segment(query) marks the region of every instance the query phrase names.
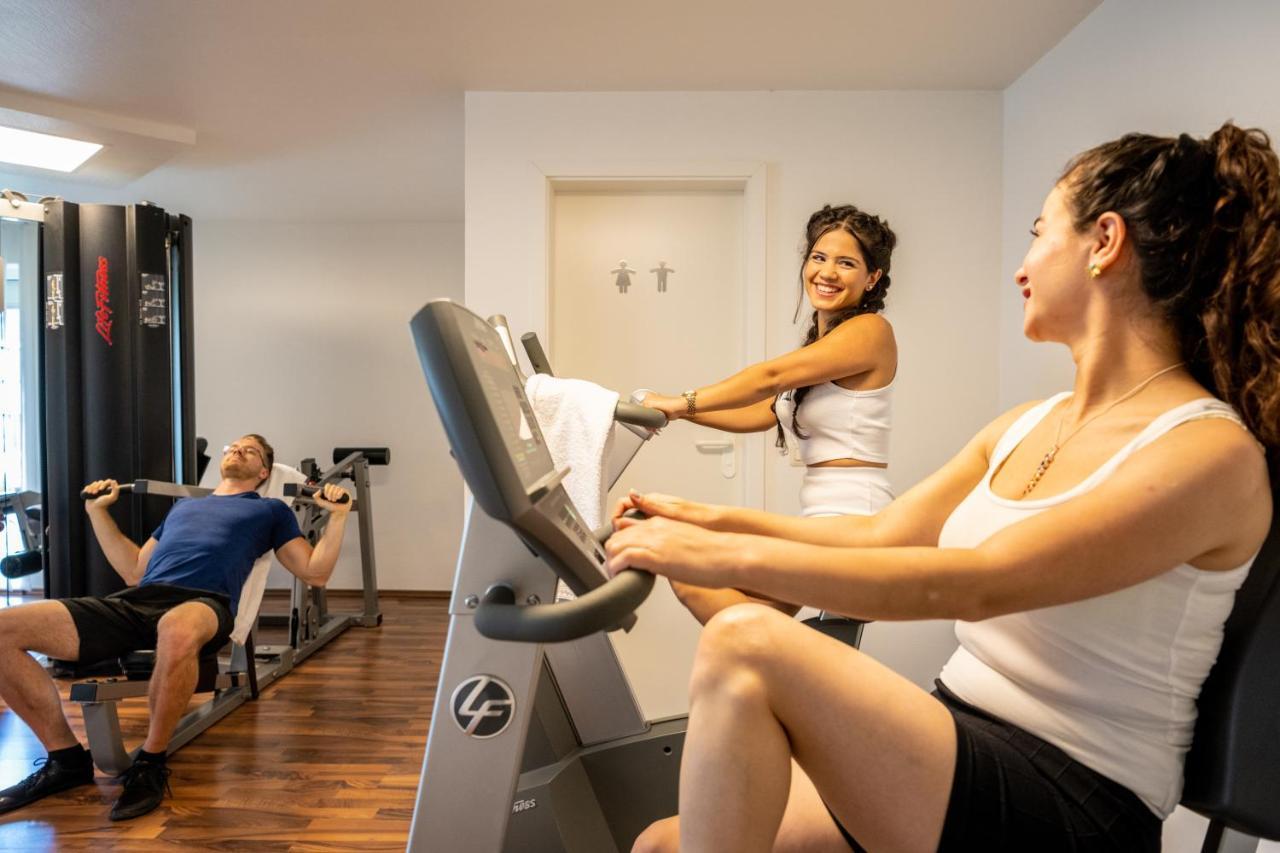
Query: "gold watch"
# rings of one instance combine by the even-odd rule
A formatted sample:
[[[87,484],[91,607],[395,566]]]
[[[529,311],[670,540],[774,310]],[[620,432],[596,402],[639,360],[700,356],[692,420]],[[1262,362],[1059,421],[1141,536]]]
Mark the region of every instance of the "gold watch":
[[[696,403],[697,395],[697,389],[683,391],[681,395],[684,399],[686,403],[686,417],[692,418],[696,413],[697,409]]]

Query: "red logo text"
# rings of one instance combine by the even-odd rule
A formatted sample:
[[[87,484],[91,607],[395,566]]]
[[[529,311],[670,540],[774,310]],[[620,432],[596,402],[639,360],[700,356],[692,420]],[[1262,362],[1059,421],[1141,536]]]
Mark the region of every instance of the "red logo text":
[[[95,327],[97,332],[109,346],[113,346],[111,332],[113,323],[112,316],[113,312],[110,306],[110,296],[108,270],[108,263],[105,257],[99,255],[95,278],[95,299],[96,307],[95,318],[96,322]]]

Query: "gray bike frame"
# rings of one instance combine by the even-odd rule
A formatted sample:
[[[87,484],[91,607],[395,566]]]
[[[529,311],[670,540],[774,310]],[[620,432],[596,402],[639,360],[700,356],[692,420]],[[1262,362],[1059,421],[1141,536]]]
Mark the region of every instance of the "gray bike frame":
[[[649,820],[673,813],[685,717],[651,723],[645,719],[607,636],[602,632],[573,641],[548,645],[491,640],[476,631],[473,615],[482,597],[496,583],[513,587],[518,602],[552,601],[557,576],[504,525],[490,518],[469,495],[462,543],[449,610],[450,623],[408,850],[470,853],[625,850]],[[500,733],[485,738],[466,733],[459,720],[488,711],[483,705],[468,708],[459,688],[478,674],[499,680],[509,687],[513,701],[511,721]],[[607,466],[608,482],[614,483],[648,436],[649,432],[617,423],[613,453]]]

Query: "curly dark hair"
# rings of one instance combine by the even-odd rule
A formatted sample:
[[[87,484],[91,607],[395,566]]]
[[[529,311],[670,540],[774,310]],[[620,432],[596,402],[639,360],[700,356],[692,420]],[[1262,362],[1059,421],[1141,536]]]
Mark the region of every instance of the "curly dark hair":
[[[1133,133],[1080,154],[1068,164],[1060,179],[1076,229],[1082,231],[1109,210],[1123,217],[1139,264],[1142,290],[1172,326],[1192,376],[1215,395],[1233,405],[1273,458],[1280,443],[1280,163],[1267,134],[1259,129],[1242,129],[1229,121],[1203,141],[1185,134],[1172,138]]]
[[[796,310],[797,319],[804,299],[804,267],[816,243],[826,234],[839,229],[852,236],[863,256],[868,271],[880,271],[881,275],[874,285],[866,291],[857,305],[828,317],[826,333],[854,316],[884,311],[885,297],[891,283],[890,270],[892,253],[898,240],[887,222],[879,217],[865,212],[852,205],[825,206],[811,215],[806,226],[805,243],[800,271],[800,294]],[[792,429],[800,438],[808,438],[802,433],[798,418],[799,407],[813,386],[804,386],[793,391]],[[818,312],[814,310],[802,346],[811,344],[819,338]],[[775,444],[782,452],[786,450],[785,432],[779,419]],[[772,407],[776,418],[776,399]]]

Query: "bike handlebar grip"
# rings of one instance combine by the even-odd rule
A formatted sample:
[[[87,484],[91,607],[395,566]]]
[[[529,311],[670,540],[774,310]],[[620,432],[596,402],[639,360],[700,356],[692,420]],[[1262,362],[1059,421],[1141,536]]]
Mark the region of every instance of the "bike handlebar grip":
[[[660,410],[624,401],[620,401],[616,406],[614,416],[615,420],[625,423],[651,429],[659,429],[665,427],[668,421],[664,413]]]
[[[538,338],[534,332],[528,332],[521,336],[521,341],[526,351],[529,361],[535,372],[551,376],[554,375],[548,359]]]
[[[597,542],[604,545],[614,532],[612,521],[607,523],[598,528],[593,531],[593,535]],[[623,517],[641,520],[647,519],[648,515],[637,509],[631,509],[623,512]]]
[[[521,606],[516,604],[511,586],[496,585],[488,590],[475,611],[475,627],[480,634],[491,639],[518,642],[545,643],[565,642],[602,631],[630,627],[635,621],[634,612],[650,593],[655,581],[654,574],[641,570],[625,570],[604,584],[570,601],[548,604]]]

